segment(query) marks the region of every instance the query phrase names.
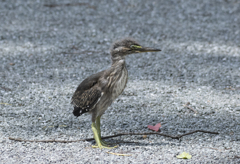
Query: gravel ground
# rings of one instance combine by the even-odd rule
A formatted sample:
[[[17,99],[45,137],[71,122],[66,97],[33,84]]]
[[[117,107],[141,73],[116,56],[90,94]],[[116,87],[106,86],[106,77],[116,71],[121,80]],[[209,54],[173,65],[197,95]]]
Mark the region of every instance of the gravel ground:
[[[165,0],[143,1],[132,0],[112,1],[105,0],[99,1],[41,0],[1,0],[0,5],[0,133],[0,163],[148,163],[240,163],[240,2],[236,0],[204,0],[198,1],[184,0]],[[104,136],[122,132],[149,132],[146,125],[155,125],[158,121],[162,123],[161,132],[176,135],[200,129],[219,132],[219,135],[198,133],[186,136],[179,140],[153,135],[149,136],[145,139],[141,136],[123,136],[110,140],[116,142],[121,141],[137,143],[121,143],[119,148],[108,150],[91,149],[92,142],[62,143],[36,143],[11,141],[8,137],[43,140],[47,139],[74,140],[92,137],[90,115],[84,115],[76,119],[72,114],[71,97],[77,86],[81,81],[91,74],[108,67],[111,63],[109,56],[109,47],[113,41],[130,35],[144,45],[163,49],[158,53],[144,53],[131,55],[127,59],[127,67],[129,71],[129,79],[127,87],[124,92],[102,117],[102,132]],[[175,156],[185,151],[192,155],[192,159],[186,160],[176,158]],[[119,156],[107,153],[108,151],[116,153],[124,153],[132,156]],[[197,113],[183,106],[188,102]]]

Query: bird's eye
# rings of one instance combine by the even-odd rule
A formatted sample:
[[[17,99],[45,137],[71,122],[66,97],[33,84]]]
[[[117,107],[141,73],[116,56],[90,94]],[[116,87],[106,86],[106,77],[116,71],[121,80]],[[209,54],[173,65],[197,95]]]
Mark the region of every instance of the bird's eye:
[[[137,45],[131,45],[130,48],[132,49],[136,49],[143,48],[141,46]]]

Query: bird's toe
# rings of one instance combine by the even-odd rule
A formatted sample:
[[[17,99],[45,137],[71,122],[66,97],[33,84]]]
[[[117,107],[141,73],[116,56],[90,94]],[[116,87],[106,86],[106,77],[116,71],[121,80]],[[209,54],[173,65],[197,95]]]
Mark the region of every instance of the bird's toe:
[[[92,148],[97,148],[104,149],[102,148],[111,149],[119,147],[117,146],[119,145],[112,146],[111,147],[112,143],[109,143],[101,141],[101,143],[100,144],[92,145]]]

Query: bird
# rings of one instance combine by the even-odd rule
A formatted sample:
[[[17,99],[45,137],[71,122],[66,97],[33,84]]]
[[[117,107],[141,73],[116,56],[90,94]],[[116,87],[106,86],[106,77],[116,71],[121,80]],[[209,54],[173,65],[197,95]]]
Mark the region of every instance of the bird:
[[[94,138],[97,144],[91,147],[96,148],[106,148],[110,149],[118,146],[112,146],[112,143],[108,143],[102,140],[101,138],[100,119],[103,114],[107,109],[122,92],[125,88],[128,80],[128,73],[125,61],[125,57],[131,54],[137,53],[150,52],[157,52],[162,50],[156,48],[144,47],[140,45],[137,41],[132,38],[124,38],[113,43],[111,47],[110,52],[112,62],[111,67],[107,69],[91,75],[81,82],[72,96],[71,103],[74,107],[73,114],[78,117],[85,113],[89,113],[92,115],[91,119],[92,123],[91,126],[93,133]]]

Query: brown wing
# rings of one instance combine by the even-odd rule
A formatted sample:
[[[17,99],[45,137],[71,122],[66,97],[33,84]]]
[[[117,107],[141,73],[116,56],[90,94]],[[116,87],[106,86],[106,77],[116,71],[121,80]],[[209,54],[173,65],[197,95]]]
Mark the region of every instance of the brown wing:
[[[74,115],[79,113],[79,117],[82,114],[87,112],[91,110],[96,104],[99,100],[101,96],[101,91],[96,88],[98,87],[93,87],[88,90],[84,91],[81,95],[80,93],[79,95],[80,91],[75,92],[72,99],[72,104],[74,104],[74,111],[75,109]]]
[[[73,113],[75,116],[79,116],[83,114],[84,113],[89,112],[97,103],[100,100],[102,93],[101,89],[98,86],[98,81],[100,77],[103,73],[103,72],[104,71],[100,72],[91,76],[90,76],[86,79],[79,85],[72,98],[72,102],[70,102],[74,105],[74,109]]]

